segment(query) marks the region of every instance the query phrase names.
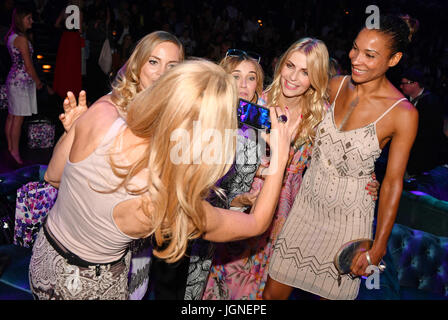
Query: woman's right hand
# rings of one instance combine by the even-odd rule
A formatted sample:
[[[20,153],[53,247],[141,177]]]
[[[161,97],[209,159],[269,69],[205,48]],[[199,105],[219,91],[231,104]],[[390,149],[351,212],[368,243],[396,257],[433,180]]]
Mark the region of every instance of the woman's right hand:
[[[299,125],[303,117],[298,117],[295,121],[291,120],[290,114],[288,108],[285,108],[285,113],[282,112],[281,108],[277,107],[270,107],[271,128],[270,139],[271,159],[273,154],[277,153],[279,157],[279,160],[285,161],[285,165],[289,157],[290,147],[293,140],[297,133]],[[287,122],[281,122],[277,119],[283,114],[287,117]]]
[[[79,94],[78,105],[74,95],[71,91],[67,92],[67,98],[65,99],[63,104],[64,112],[63,114],[60,114],[59,118],[63,125],[66,132],[68,132],[74,123],[83,113],[87,111],[86,93],[83,89]]]

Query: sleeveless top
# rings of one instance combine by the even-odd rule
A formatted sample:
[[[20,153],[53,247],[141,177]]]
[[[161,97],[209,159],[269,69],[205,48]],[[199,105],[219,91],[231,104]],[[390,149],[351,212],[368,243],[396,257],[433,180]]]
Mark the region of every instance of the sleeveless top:
[[[117,227],[113,218],[114,207],[121,202],[138,197],[127,193],[123,187],[112,193],[103,193],[98,191],[109,191],[117,186],[122,181],[112,171],[109,162],[109,157],[115,138],[121,134],[126,126],[124,120],[119,117],[113,123],[97,148],[84,160],[74,163],[68,160],[65,166],[60,185],[58,198],[54,206],[48,215],[47,226],[56,238],[63,246],[83,259],[95,263],[106,263],[117,260],[124,254],[130,242],[136,239],[125,234]],[[143,186],[141,179],[134,177],[131,181],[131,186]],[[121,143],[119,143],[118,152],[121,148]]]
[[[339,277],[333,262],[334,256],[344,243],[361,238],[372,238],[375,203],[365,187],[370,180],[376,160],[381,154],[375,125],[400,102],[406,98],[398,100],[376,120],[360,128],[341,132],[336,126],[334,119],[334,110],[337,98],[345,80],[343,79],[331,108],[317,128],[311,163],[306,173],[287,220],[275,244],[274,251],[269,268],[269,275],[275,280],[329,299],[355,299],[359,289],[359,279],[352,280],[347,276]]]
[[[19,34],[13,33],[9,36],[7,42],[7,46],[12,62],[11,68],[7,77],[6,84],[9,86],[13,86],[23,88],[28,88],[34,84],[34,80],[32,79],[31,75],[26,72],[24,60],[18,48],[14,46],[14,42],[18,35]],[[28,41],[30,56],[31,58],[33,55],[33,48],[30,42]]]

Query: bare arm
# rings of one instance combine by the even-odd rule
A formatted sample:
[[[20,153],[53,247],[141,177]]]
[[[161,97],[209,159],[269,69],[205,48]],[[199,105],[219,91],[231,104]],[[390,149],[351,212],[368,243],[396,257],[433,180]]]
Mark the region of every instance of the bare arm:
[[[44,178],[48,182],[58,188],[65,165],[69,159],[71,152],[73,161],[80,161],[94,151],[112,122],[115,120],[118,115],[114,106],[107,102],[98,102],[80,116],[71,127],[69,131],[63,134],[56,145]]]
[[[43,84],[40,80],[36,72],[32,62],[30,52],[29,53],[28,41],[25,37],[21,36],[18,36],[14,41],[14,46],[17,47],[23,58],[25,67],[25,71],[30,75],[35,82],[38,89],[42,88]]]
[[[267,229],[271,221],[276,208],[280,192],[286,161],[283,160],[276,173],[266,177],[263,187],[250,213],[246,214],[238,211],[227,210],[213,207],[208,203],[204,201],[204,205],[206,212],[207,221],[206,228],[205,239],[216,242],[223,242],[239,240],[259,235]]]
[[[369,253],[372,264],[378,265],[382,258],[386,253],[388,240],[394,224],[402,192],[403,179],[410,151],[414,141],[417,132],[418,122],[418,112],[408,102],[409,108],[401,112],[394,122],[395,130],[391,143],[389,153],[386,173],[381,187],[375,238],[374,243]],[[353,270],[354,274],[364,275],[368,264],[364,255],[361,254]]]
[[[55,146],[52,157],[49,163],[47,170],[45,174],[44,179],[54,187],[59,188],[59,185],[65,165],[68,159],[71,148],[74,140],[75,134],[75,126],[72,126],[70,131],[64,133],[59,140]]]
[[[269,168],[271,172],[266,176],[264,184],[256,201],[249,214],[216,208],[205,202],[204,207],[206,214],[206,231],[203,238],[211,241],[222,242],[238,240],[255,236],[260,234],[266,230],[270,224],[277,205],[280,193],[285,167],[288,160],[290,144],[297,131],[301,118],[299,118],[292,124],[290,119],[286,124],[279,124],[273,108],[270,113],[273,130],[271,134],[275,134],[271,138],[272,143],[271,148],[272,155]],[[286,109],[286,114],[289,118],[289,113]],[[278,113],[281,108],[277,108]]]

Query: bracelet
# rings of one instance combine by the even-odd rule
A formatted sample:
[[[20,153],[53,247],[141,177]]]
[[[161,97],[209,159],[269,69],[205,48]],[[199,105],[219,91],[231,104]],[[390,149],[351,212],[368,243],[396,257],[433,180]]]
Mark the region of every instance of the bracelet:
[[[369,266],[372,265],[371,259],[368,251],[366,251],[366,258],[369,265]]]

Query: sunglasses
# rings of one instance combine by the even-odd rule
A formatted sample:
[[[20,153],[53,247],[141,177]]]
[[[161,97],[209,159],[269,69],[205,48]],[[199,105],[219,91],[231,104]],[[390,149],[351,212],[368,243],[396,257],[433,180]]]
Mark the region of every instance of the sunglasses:
[[[257,61],[259,64],[261,60],[261,56],[258,54],[254,52],[248,51],[247,52],[239,49],[228,49],[226,53],[226,57],[230,56],[231,57],[247,57]]]
[[[401,85],[405,85],[414,83],[416,81],[404,81],[406,82],[401,82]]]

